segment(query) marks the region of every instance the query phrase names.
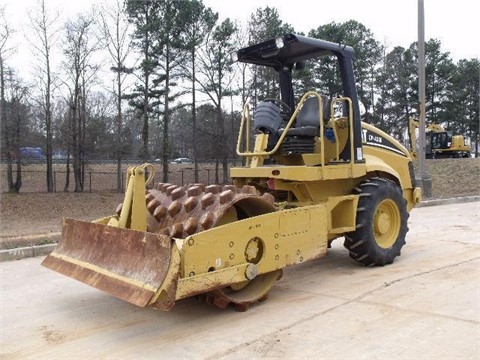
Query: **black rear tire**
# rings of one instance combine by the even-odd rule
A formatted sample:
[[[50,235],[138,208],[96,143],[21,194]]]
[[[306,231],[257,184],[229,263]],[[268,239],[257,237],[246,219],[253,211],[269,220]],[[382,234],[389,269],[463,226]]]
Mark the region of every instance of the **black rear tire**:
[[[405,238],[408,231],[407,222],[409,216],[406,206],[406,201],[403,197],[400,187],[392,181],[381,178],[372,178],[363,182],[355,189],[355,193],[359,195],[359,201],[356,216],[356,230],[345,235],[344,246],[349,250],[351,258],[360,263],[369,266],[381,266],[392,263],[396,257],[400,255],[401,249],[405,243]]]

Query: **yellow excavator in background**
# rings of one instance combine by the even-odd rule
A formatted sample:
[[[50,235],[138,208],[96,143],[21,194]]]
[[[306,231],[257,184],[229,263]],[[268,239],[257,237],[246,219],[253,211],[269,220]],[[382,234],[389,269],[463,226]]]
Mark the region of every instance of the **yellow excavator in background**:
[[[471,151],[469,138],[462,135],[453,135],[451,131],[446,131],[443,126],[438,124],[430,123],[426,125],[426,152],[425,156],[427,159],[450,158],[471,158]],[[414,159],[418,159],[417,150],[417,133],[416,131],[419,127],[419,121],[414,118],[409,118],[409,125],[410,153]]]
[[[279,74],[280,98],[266,99],[258,103],[252,114],[248,102],[243,109],[237,147],[238,155],[244,157],[246,165],[230,169],[232,183],[228,185],[210,185],[194,184],[187,186],[163,183],[151,184],[153,166],[148,164],[129,168],[125,199],[115,214],[92,222],[64,219],[61,240],[55,250],[43,261],[42,265],[114,295],[137,306],[169,310],[177,300],[195,296],[220,308],[230,305],[241,311],[258,301],[264,301],[285,267],[323,257],[334,239],[342,238],[350,256],[358,263],[368,266],[381,266],[392,263],[403,247],[408,229],[407,220],[413,207],[421,201],[421,189],[416,187],[411,155],[398,141],[382,131],[361,121],[353,68],[354,50],[348,46],[293,34],[283,36],[241,49],[232,55],[232,60],[271,68]],[[340,97],[331,98],[310,90],[295,101],[292,76],[295,68],[302,66],[304,61],[327,55],[337,60],[342,81],[343,93]]]

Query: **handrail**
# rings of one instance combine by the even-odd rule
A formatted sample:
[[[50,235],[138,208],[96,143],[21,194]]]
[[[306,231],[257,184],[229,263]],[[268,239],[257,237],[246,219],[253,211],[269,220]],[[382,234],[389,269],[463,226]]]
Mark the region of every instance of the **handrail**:
[[[247,166],[253,157],[266,157],[272,155],[277,152],[285,138],[289,129],[292,128],[294,122],[307,99],[313,96],[317,96],[319,108],[319,131],[320,153],[325,155],[325,144],[324,113],[323,108],[324,104],[322,96],[318,93],[314,91],[308,91],[301,98],[295,110],[281,134],[274,147],[269,151],[260,151],[257,149],[250,150],[250,141],[249,137],[251,125],[250,108],[249,100],[246,103],[242,112],[242,116],[237,143],[237,155],[247,157]],[[333,110],[336,103],[346,102],[348,105],[348,122],[350,143],[350,165],[354,164],[353,121],[353,107],[352,100],[348,97],[338,97],[332,99],[329,105],[333,120]],[[334,123],[332,127],[334,134],[335,140],[335,157],[336,161],[340,161],[340,152],[339,135]],[[321,155],[320,162],[321,167],[325,165],[325,158]],[[245,150],[241,151],[241,145],[244,141],[243,136],[246,136],[245,143]]]

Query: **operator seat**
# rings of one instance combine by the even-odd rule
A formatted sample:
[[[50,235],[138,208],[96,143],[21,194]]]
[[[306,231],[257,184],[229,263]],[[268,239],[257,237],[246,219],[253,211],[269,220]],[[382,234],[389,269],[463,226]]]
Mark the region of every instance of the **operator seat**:
[[[296,154],[313,153],[315,147],[316,137],[319,136],[320,120],[320,105],[317,96],[313,96],[308,98],[307,98],[297,116],[295,126],[288,130],[281,147],[282,153],[287,155],[292,154]],[[324,124],[330,117],[330,107],[329,98],[321,94],[323,106],[323,116]]]

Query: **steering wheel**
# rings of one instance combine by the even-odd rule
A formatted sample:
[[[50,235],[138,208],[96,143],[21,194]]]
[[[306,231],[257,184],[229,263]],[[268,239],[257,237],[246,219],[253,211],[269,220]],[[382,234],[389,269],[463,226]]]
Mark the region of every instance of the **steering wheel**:
[[[271,102],[277,104],[281,109],[281,111],[285,113],[285,110],[287,110],[289,114],[291,111],[291,110],[290,106],[280,99],[276,98],[267,98],[262,101]]]

